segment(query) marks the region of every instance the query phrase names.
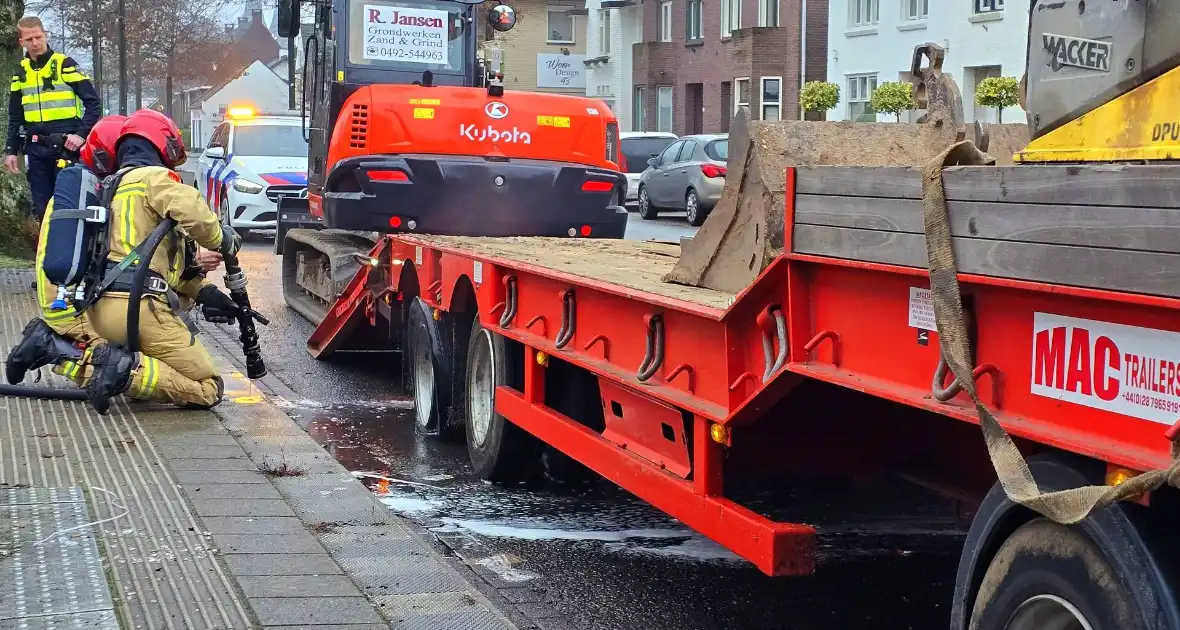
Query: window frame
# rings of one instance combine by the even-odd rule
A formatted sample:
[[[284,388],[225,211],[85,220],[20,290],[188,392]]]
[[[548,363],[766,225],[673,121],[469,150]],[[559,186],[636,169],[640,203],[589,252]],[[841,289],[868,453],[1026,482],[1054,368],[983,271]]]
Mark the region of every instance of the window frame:
[[[659,7],[658,29],[659,41],[664,42],[672,42],[672,8],[673,2],[670,0],[664,0]]]
[[[848,25],[852,28],[863,28],[872,27],[878,25],[880,21],[880,0],[850,0],[848,4]],[[858,15],[863,14],[869,16],[862,19],[858,19]]]
[[[760,78],[759,86],[760,84],[759,101],[760,105],[759,112],[759,120],[767,120],[765,116],[765,108],[769,105],[778,107],[778,121],[782,121],[783,111],[783,92],[784,84],[782,76],[765,76]],[[779,92],[777,102],[765,102],[765,97],[766,81],[777,81],[779,85]]]
[[[697,146],[700,143],[695,139],[690,138],[682,140],[683,144],[677,155],[675,163],[679,163],[687,161],[696,152]],[[686,156],[685,152],[686,150],[690,150]]]
[[[576,35],[577,31],[576,22],[576,17],[568,8],[550,6],[546,7],[547,12],[546,33],[546,44],[555,44],[572,45],[576,44]],[[570,40],[551,39],[551,37],[554,32],[552,25],[552,18],[555,13],[562,15],[569,19],[570,29]]]
[[[672,133],[672,129],[674,126],[674,86],[670,85],[659,85],[657,88],[657,95],[656,110],[657,118],[655,131]],[[667,129],[662,129],[661,113],[662,109],[661,100],[661,95],[665,93],[665,89],[668,96],[668,120]]]
[[[685,35],[686,41],[697,41],[703,39],[703,0],[686,0],[686,28]]]
[[[598,21],[598,34],[599,44],[598,46],[600,55],[609,55],[611,51],[611,17],[609,9],[599,9],[597,13]]]
[[[733,98],[731,117],[736,115],[742,105],[750,106],[749,101],[740,101],[741,91],[740,87],[744,82],[747,86],[749,92],[750,88],[750,77],[735,77],[732,82],[732,100]]]
[[[974,15],[989,15],[1004,12],[1004,0],[972,0],[972,7]]]
[[[927,20],[929,17],[930,0],[901,0],[902,8],[902,20],[911,22]],[[916,11],[911,11],[912,7]]]
[[[776,27],[780,26],[781,14],[780,0],[759,0],[758,7],[758,27]],[[773,6],[773,23],[771,23],[770,16],[770,10]]]
[[[856,103],[864,103],[867,110],[871,110],[871,97],[876,88],[879,84],[879,73],[875,72],[855,73],[846,75],[846,81],[847,95],[846,102],[848,106],[848,119],[852,121],[859,121],[859,116],[853,116],[853,105]],[[864,79],[867,93],[862,95],[858,94],[854,98],[854,91],[852,88],[852,82]],[[865,122],[876,122],[876,113],[874,109],[872,121],[862,121]]]
[[[646,89],[646,85],[634,85],[632,93],[632,128],[634,131],[645,132],[649,130],[645,129],[647,125],[645,105]]]
[[[741,0],[719,0],[721,4],[720,25],[721,23],[721,39],[731,39],[733,31],[741,28],[742,20],[742,4]]]

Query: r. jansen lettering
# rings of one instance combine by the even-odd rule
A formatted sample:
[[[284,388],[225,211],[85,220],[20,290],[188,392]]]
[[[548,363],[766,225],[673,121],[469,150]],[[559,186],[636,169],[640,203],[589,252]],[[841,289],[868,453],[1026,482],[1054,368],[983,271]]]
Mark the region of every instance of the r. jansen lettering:
[[[1051,55],[1050,66],[1055,72],[1066,66],[1076,67],[1096,71],[1109,72],[1113,51],[1111,42],[1064,36],[1046,33],[1042,35],[1043,49]]]
[[[501,130],[494,128],[490,124],[483,128],[479,128],[474,124],[461,124],[459,130],[460,136],[472,141],[479,142],[489,141],[493,142],[527,144],[531,144],[531,136],[529,132],[520,131],[515,125],[509,130]]]
[[[436,17],[432,17],[408,15],[401,14],[397,10],[393,10],[390,22],[381,19],[381,9],[370,8],[368,20],[371,23],[379,23],[383,24],[387,23],[396,24],[404,26],[411,26],[435,28],[444,28],[444,24],[442,20]]]

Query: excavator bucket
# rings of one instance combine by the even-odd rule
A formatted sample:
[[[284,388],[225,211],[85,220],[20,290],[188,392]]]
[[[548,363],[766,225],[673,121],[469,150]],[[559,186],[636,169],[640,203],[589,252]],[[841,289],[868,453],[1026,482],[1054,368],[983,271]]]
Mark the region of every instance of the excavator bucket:
[[[748,108],[741,108],[730,127],[727,178],[720,200],[695,236],[683,241],[679,263],[663,278],[667,282],[736,293],[750,285],[784,248],[785,167],[803,165],[921,166],[956,141],[968,137],[997,157],[997,163],[1012,163],[1012,155],[1029,143],[1027,125],[972,125],[970,129],[963,125],[963,106],[958,87],[941,69],[944,53],[941,47],[930,43],[915,48],[912,76],[916,105],[925,111],[917,123],[889,123],[838,121],[751,121]],[[929,66],[920,64],[924,57],[929,59]]]

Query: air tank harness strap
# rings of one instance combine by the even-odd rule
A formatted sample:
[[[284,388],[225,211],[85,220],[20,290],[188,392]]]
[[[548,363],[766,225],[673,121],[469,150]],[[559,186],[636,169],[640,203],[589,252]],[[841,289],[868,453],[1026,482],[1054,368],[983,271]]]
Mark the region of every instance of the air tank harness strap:
[[[923,170],[923,197],[924,229],[928,253],[928,264],[936,321],[942,355],[963,391],[969,395],[977,410],[990,459],[1008,499],[1058,523],[1071,524],[1084,520],[1091,512],[1121,500],[1133,499],[1167,484],[1175,486],[1180,478],[1180,448],[1174,440],[1171,446],[1173,463],[1169,468],[1142,473],[1115,486],[1086,486],[1061,491],[1041,492],[1024,458],[1011,438],[979,398],[972,373],[974,364],[970,348],[954,254],[942,172],[945,167],[959,165],[994,166],[995,159],[982,152],[970,141],[962,141],[951,146],[933,159]]]
[[[152,295],[164,298],[168,305],[171,312],[181,318],[194,336],[199,332],[195,322],[182,311],[180,297],[169,285],[161,274],[149,269],[142,289],[144,295]],[[116,263],[108,262],[104,274],[104,278],[108,279],[109,283],[106,287],[105,291],[130,294],[134,283],[135,269],[129,269],[116,273],[117,267]],[[156,307],[156,301],[148,301],[149,308],[154,314]]]

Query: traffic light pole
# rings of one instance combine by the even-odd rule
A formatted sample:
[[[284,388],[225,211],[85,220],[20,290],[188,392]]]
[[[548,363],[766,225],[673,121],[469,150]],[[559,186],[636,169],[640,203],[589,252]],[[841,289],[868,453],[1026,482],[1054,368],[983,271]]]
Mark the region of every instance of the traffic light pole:
[[[127,104],[128,96],[127,73],[125,14],[125,0],[118,0],[117,15],[117,23],[118,27],[117,40],[117,44],[119,60],[119,113],[122,115],[127,115]]]

